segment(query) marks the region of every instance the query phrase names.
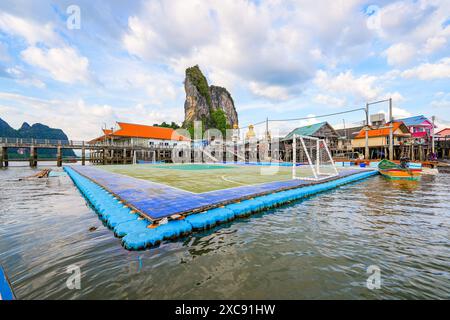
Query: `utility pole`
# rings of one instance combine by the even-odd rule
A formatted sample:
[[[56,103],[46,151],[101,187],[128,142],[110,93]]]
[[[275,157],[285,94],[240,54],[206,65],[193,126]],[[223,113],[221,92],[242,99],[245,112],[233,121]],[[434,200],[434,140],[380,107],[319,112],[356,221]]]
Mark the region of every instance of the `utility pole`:
[[[365,159],[368,160],[369,158],[369,141],[368,137],[369,123],[369,103],[366,103],[365,114],[366,112],[366,118],[365,135]]]
[[[390,126],[390,131],[389,138],[390,136],[389,149],[389,159],[393,161],[393,125],[392,120],[393,122],[392,107],[392,98],[388,98],[390,99],[386,99],[373,102],[366,103],[366,151],[367,155],[369,153],[368,142],[368,134],[367,130],[368,130],[369,109],[369,105],[379,104],[380,103],[389,102],[389,110]]]
[[[435,121],[435,117],[433,114],[432,119],[432,125],[431,136],[432,150],[433,156],[435,152],[435,146],[434,133]]]
[[[389,115],[390,121],[389,140],[389,159],[392,161],[394,157],[393,150],[394,150],[393,131],[393,119],[392,102],[392,98],[389,98]]]

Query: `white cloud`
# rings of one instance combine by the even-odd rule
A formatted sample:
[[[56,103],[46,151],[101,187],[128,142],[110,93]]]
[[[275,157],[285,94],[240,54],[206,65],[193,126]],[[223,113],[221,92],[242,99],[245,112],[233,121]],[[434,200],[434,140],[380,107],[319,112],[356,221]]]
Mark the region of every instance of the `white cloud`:
[[[345,1],[327,1],[313,4],[309,1],[283,2],[277,0],[260,2],[242,1],[222,1],[216,0],[205,2],[180,0],[168,1],[145,1],[140,13],[129,18],[127,31],[122,38],[125,49],[131,54],[150,62],[156,60],[167,65],[181,76],[187,67],[199,64],[212,80],[228,87],[230,83],[242,82],[253,83],[248,87],[253,94],[271,99],[285,99],[296,91],[300,92],[299,87],[314,75],[314,68],[317,63],[335,65],[341,60],[360,59],[362,48],[370,43],[370,35],[365,25],[365,17],[360,8],[361,0]],[[318,16],[327,23],[317,23]]]
[[[381,96],[380,99],[387,99],[392,98],[393,104],[399,103],[405,101],[405,98],[398,92],[388,92]]]
[[[54,31],[53,24],[49,23],[42,25],[5,12],[0,12],[0,30],[8,34],[24,38],[29,45],[34,45],[40,42],[43,42],[47,44],[54,44],[58,42],[58,37]]]
[[[410,44],[404,43],[398,43],[389,47],[384,53],[386,55],[387,59],[389,65],[393,65],[395,66],[400,65],[405,65],[409,63],[414,57],[416,53],[416,48]]]
[[[428,38],[424,46],[424,52],[428,54],[430,54],[442,48],[446,45],[447,41],[446,37],[442,36],[436,36],[434,37]]]
[[[167,101],[173,101],[177,96],[177,90],[171,81],[161,76],[148,73],[138,73],[131,75],[128,79],[131,85],[136,88],[143,88],[147,94],[149,98],[148,102],[154,104],[162,104]]]
[[[153,58],[157,57],[161,58],[161,54],[185,54],[196,50],[194,49],[214,39],[214,19],[208,6],[205,2],[198,0],[189,1],[181,0],[173,1],[146,1],[142,9],[146,14],[139,16],[133,16],[129,18],[128,23],[129,31],[123,36],[123,42],[125,47],[130,53],[147,58]]]
[[[450,109],[450,99],[446,100],[447,99],[444,99],[440,100],[436,100],[432,101],[430,105],[432,108],[441,109]]]
[[[23,69],[18,66],[14,66],[16,67],[10,67],[5,70],[6,73],[10,75],[11,78],[15,79],[16,82],[23,85],[28,86],[33,86],[41,89],[46,87],[46,84],[42,81],[30,74],[27,74]]]
[[[446,128],[450,128],[450,121],[436,117],[435,121],[435,125],[438,127],[435,130],[436,133],[441,130],[445,129]]]
[[[435,63],[425,63],[421,64],[416,67],[404,71],[400,74],[405,78],[417,78],[421,80],[428,80],[439,79],[450,78],[450,57],[444,58]]]
[[[309,114],[304,118],[308,118],[309,119],[300,120],[300,126],[306,126],[314,124],[321,122],[320,120],[315,117],[317,116],[313,114]]]
[[[444,92],[440,91],[442,92],[437,92],[435,95],[435,100],[433,100],[430,104],[431,107],[435,109],[442,109],[438,111],[445,110],[450,110],[450,92]]]
[[[326,105],[330,107],[343,107],[346,102],[347,101],[343,98],[340,98],[322,94],[317,94],[313,99],[314,102],[321,104]]]
[[[282,87],[283,86],[268,85],[255,82],[250,82],[249,87],[251,92],[258,96],[276,100],[286,100],[289,98],[289,94],[286,88]]]
[[[123,107],[104,104],[88,104],[83,99],[75,100],[59,100],[55,99],[51,100],[38,98],[17,94],[5,92],[0,92],[0,113],[3,119],[15,127],[20,127],[21,123],[25,121],[32,123],[40,122],[55,128],[61,128],[72,140],[90,140],[101,134],[101,128],[105,123],[109,127],[113,125],[118,121],[147,124],[160,123],[163,121],[171,121],[180,122],[181,120],[176,108],[166,108],[162,110],[158,108],[145,106],[141,104]],[[43,120],[43,114],[51,114],[51,117],[47,117]]]
[[[446,44],[450,38],[450,26],[444,24],[448,19],[448,12],[450,12],[450,2],[446,0],[437,0],[429,1],[424,0],[420,1],[397,1],[384,6],[379,10],[380,32],[381,38],[386,42],[391,43],[391,47],[385,52],[389,64],[394,65],[403,64],[414,59],[426,57],[431,54],[442,52]]]
[[[32,46],[21,52],[21,58],[29,64],[45,70],[49,72],[53,79],[66,83],[87,82],[90,78],[88,69],[89,63],[87,58],[79,55],[76,50],[70,47],[52,48],[47,50]]]
[[[376,84],[378,78],[374,76],[364,75],[357,77],[350,71],[342,72],[336,76],[332,76],[323,70],[318,70],[314,80],[315,85],[321,90],[341,94],[348,94],[358,101],[365,101],[374,99],[378,97],[382,90]]]
[[[413,116],[414,115],[405,109],[397,107],[393,107],[392,109],[393,117],[394,119],[398,119],[405,118]],[[387,109],[381,109],[377,112],[385,115],[386,122],[387,121],[389,121],[389,113]]]

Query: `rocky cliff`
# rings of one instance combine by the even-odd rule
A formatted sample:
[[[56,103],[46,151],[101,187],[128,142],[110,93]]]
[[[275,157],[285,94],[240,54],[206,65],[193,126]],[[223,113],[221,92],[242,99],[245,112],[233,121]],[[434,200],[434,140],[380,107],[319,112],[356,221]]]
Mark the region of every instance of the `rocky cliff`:
[[[202,73],[198,65],[186,69],[185,87],[186,97],[184,108],[185,108],[185,119],[183,123],[183,128],[191,128],[193,121],[202,121],[205,129],[212,128],[216,128],[222,131],[227,128],[231,128],[235,125],[238,125],[238,117],[233,100],[230,93],[224,88],[211,85],[210,87],[205,77]],[[222,113],[225,118],[226,124],[226,128],[221,128],[220,120],[222,117]]]

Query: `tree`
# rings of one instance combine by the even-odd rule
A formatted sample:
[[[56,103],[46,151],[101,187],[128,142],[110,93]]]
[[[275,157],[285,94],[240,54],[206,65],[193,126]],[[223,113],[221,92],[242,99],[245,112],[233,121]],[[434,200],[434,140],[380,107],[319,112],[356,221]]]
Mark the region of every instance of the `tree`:
[[[225,112],[221,109],[219,108],[211,113],[212,124],[214,128],[215,128],[222,132],[223,137],[227,136],[226,135],[226,131],[228,127],[227,124]]]
[[[180,128],[180,126],[174,122],[171,122],[171,124],[167,124],[165,121],[160,124],[153,124],[153,126],[158,127],[171,128],[175,130]]]

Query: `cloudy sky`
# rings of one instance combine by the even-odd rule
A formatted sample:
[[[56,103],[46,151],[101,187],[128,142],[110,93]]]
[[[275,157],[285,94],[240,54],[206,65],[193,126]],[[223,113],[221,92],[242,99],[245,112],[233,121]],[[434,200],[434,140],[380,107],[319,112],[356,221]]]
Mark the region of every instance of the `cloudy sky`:
[[[277,119],[319,115],[364,106],[365,102],[388,97],[394,98],[394,117],[422,114],[429,116],[435,115],[439,126],[450,126],[450,0],[385,1],[335,0],[298,1],[264,0],[210,0],[76,1],[0,1],[0,117],[17,128],[25,121],[32,123],[39,122],[64,129],[72,139],[90,139],[97,135],[104,124],[111,127],[117,120],[148,124],[165,121],[181,122],[184,117],[184,97],[183,80],[185,67],[199,64],[211,83],[228,88],[234,98],[242,126],[267,118]],[[362,112],[326,119],[333,124],[342,126],[344,117],[347,126],[358,124],[363,118]],[[71,4],[80,7],[80,29],[68,28],[67,21],[74,22],[66,11]],[[387,104],[371,108],[371,113],[387,112]],[[300,125],[309,121],[299,121],[288,126]]]

